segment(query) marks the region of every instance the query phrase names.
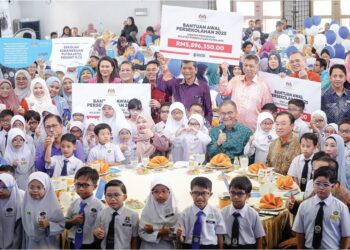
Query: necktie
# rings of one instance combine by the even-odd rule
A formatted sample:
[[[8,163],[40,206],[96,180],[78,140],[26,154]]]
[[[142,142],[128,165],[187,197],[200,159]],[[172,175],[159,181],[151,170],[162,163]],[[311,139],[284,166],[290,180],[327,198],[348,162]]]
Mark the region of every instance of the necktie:
[[[31,136],[33,139],[34,141],[35,136],[34,132],[33,134],[32,132]]]
[[[64,160],[63,163],[63,167],[61,172],[61,176],[67,176],[68,175],[67,172],[67,166],[68,160]]]
[[[300,187],[301,191],[305,191],[306,186],[307,182],[308,170],[308,163],[311,161],[309,160],[305,160],[305,163],[303,169],[301,178]]]
[[[192,245],[192,249],[199,249],[200,247],[200,239],[202,228],[202,220],[201,216],[204,214],[203,211],[200,211],[196,213],[197,218],[195,222],[193,232]]]
[[[84,218],[83,224],[79,225],[76,231],[75,238],[75,244],[74,242],[75,249],[80,249],[82,245],[83,239],[83,228],[85,221],[85,216],[84,209],[87,204],[87,203],[80,202],[80,207],[79,214],[83,214]]]
[[[241,215],[238,213],[233,213],[234,220],[232,225],[232,229],[231,242],[232,247],[237,247],[239,243],[239,222],[238,217]]]
[[[312,244],[313,248],[318,249],[320,248],[322,239],[323,223],[323,217],[324,213],[323,210],[323,206],[326,204],[322,201],[320,202],[319,203],[320,207],[317,214],[315,221],[314,231],[313,235],[313,239]]]
[[[8,134],[5,134],[5,147],[6,149],[8,138]]]
[[[112,218],[109,224],[107,236],[106,241],[106,249],[114,249],[114,233],[115,217],[119,214],[116,212],[114,212],[112,216]]]

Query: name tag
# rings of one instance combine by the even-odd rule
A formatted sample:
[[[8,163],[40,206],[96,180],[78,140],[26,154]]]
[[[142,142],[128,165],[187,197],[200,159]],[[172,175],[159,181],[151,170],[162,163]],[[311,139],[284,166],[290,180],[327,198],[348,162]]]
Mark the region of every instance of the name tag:
[[[174,213],[170,213],[172,214],[165,215],[165,219],[166,218],[174,216]]]
[[[11,217],[15,215],[15,212],[13,208],[7,208],[5,211],[5,216],[7,217]]]
[[[133,225],[131,224],[123,223],[122,226],[131,227]]]
[[[215,224],[215,221],[211,220],[206,220],[206,223],[211,224]]]

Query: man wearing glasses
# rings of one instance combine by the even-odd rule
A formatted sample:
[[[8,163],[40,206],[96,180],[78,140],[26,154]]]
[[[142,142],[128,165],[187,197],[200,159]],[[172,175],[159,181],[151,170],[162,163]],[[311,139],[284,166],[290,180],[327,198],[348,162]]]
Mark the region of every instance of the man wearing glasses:
[[[60,146],[61,138],[63,134],[63,124],[61,119],[58,115],[48,114],[44,119],[44,123],[45,131],[47,135],[44,141],[37,144],[36,151],[36,155],[35,166],[38,171],[45,172],[52,175],[52,173],[49,173],[45,167],[45,151],[49,144],[53,141],[52,147],[51,156],[58,155],[62,155]],[[74,156],[81,160],[81,161],[85,162],[85,159],[83,147],[80,141],[78,139],[76,145],[76,150],[74,150]]]
[[[237,108],[235,103],[231,100],[227,100],[222,103],[219,109],[220,121],[223,123],[211,129],[209,134],[211,139],[209,146],[208,144],[207,152],[210,158],[220,153],[224,153],[230,157],[231,161],[233,161],[235,156],[239,156],[243,154],[244,148],[249,139],[252,134],[251,130],[245,126],[241,124],[236,121],[237,113]]]
[[[291,54],[289,58],[289,63],[293,72],[290,76],[296,78],[298,78],[312,81],[321,82],[320,76],[316,73],[312,71],[309,71],[306,66],[306,59],[303,54],[299,51],[298,51],[291,53]]]

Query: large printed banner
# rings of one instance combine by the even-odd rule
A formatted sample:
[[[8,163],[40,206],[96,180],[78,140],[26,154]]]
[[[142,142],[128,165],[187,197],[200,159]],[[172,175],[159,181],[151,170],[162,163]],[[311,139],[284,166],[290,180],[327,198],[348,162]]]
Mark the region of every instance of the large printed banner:
[[[277,106],[279,110],[284,110],[288,108],[288,101],[292,99],[302,99],[305,103],[305,107],[304,114],[302,118],[304,120],[310,122],[312,112],[321,108],[321,83],[312,81],[289,77],[282,78],[276,74],[272,74],[264,72],[259,72],[259,76],[269,87],[272,94],[273,101]]]
[[[72,38],[61,38],[52,40],[52,52],[50,60],[52,61],[51,67],[55,70],[65,70],[66,67],[74,67],[81,66],[86,64],[89,58],[91,48],[94,43],[95,39],[88,37],[76,37]]]
[[[58,70],[66,71],[66,67],[75,67],[85,65],[88,60],[92,46],[94,43],[94,38],[82,37],[76,37],[72,38],[61,38],[50,40],[41,40],[21,38],[0,38],[0,64],[10,68],[23,68],[32,65],[35,60],[42,59],[47,62],[51,61],[51,68],[57,71]]]
[[[240,13],[224,12],[202,9],[178,7],[163,5],[162,11],[160,51],[168,58],[215,63],[221,63],[225,61],[234,65],[238,65],[240,58],[243,21],[243,17]]]
[[[73,94],[72,101],[73,111],[75,107],[80,106],[84,108],[86,112],[87,118],[94,118],[99,119],[101,111],[101,106],[104,100],[109,99],[116,99],[119,105],[127,117],[128,113],[127,104],[131,99],[136,98],[140,100],[143,108],[143,112],[150,115],[150,109],[149,105],[151,97],[151,89],[150,84],[83,84],[75,83],[72,90]]]

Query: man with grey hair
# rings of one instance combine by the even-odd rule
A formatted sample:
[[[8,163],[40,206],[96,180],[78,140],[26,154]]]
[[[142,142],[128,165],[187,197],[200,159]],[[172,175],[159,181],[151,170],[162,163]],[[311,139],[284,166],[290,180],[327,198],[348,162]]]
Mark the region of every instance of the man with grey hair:
[[[228,64],[224,62],[221,66],[223,72],[219,87],[220,96],[231,96],[231,98],[237,105],[238,116],[237,121],[241,123],[254,131],[256,127],[257,118],[263,106],[267,103],[272,103],[272,95],[267,85],[257,75],[259,64],[259,58],[255,55],[247,55],[243,61],[243,69],[244,75],[240,75],[232,78],[229,82],[227,78]]]

